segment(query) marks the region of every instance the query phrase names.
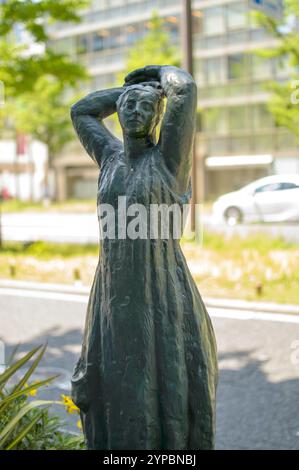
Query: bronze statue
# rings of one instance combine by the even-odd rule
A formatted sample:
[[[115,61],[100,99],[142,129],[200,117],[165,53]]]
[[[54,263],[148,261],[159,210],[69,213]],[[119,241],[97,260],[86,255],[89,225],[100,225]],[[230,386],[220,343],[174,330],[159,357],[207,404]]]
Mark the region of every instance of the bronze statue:
[[[216,344],[212,325],[204,304],[189,270],[177,238],[117,237],[101,239],[99,261],[89,299],[81,356],[76,365],[72,379],[72,397],[80,411],[87,448],[111,450],[164,449],[172,450],[189,449],[214,449],[215,427],[215,398],[218,374]],[[181,207],[190,200],[191,186],[190,174],[197,102],[197,87],[190,74],[176,67],[150,65],[127,74],[123,87],[93,92],[75,104],[71,110],[73,124],[83,146],[100,168],[98,184],[98,203],[116,208],[120,196],[126,196],[127,205],[138,203],[147,209],[153,204],[177,204]],[[105,127],[103,120],[117,111],[123,133],[123,143]],[[162,122],[159,139],[156,143],[156,129],[162,117],[164,96],[168,100]]]

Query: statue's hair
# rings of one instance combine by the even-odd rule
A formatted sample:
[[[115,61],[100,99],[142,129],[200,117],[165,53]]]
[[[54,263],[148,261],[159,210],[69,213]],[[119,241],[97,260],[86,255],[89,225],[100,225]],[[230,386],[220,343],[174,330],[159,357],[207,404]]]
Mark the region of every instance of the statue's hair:
[[[123,104],[125,98],[131,91],[138,90],[142,91],[147,92],[155,96],[158,101],[158,118],[160,119],[163,113],[164,107],[164,101],[163,103],[164,94],[163,90],[159,82],[155,81],[151,82],[145,82],[128,86],[126,87],[124,91],[119,97],[116,103],[117,110],[119,110]]]

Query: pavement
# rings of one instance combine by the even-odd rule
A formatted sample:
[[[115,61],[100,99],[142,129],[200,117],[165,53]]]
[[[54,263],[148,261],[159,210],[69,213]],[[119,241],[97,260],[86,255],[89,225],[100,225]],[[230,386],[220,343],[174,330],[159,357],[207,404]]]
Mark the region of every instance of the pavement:
[[[3,240],[12,241],[20,241],[24,242],[41,240],[50,242],[79,243],[86,244],[90,243],[97,244],[99,239],[99,232],[96,211],[93,213],[76,213],[34,212],[6,213],[2,214],[2,232]],[[206,230],[217,232],[229,237],[235,234],[245,237],[249,234],[260,233],[262,232],[274,237],[283,237],[287,242],[294,243],[299,243],[299,224],[292,224],[288,223],[278,224],[244,224],[232,227],[222,224],[217,223],[211,215],[203,213],[200,217],[200,222],[199,226],[203,231]]]
[[[37,213],[24,212],[16,213],[6,213],[2,214],[2,234],[3,240],[10,241],[20,241],[24,242],[31,241],[41,241],[68,243],[97,244],[99,240],[99,232],[96,211],[93,213],[49,213],[45,212]]]
[[[217,434],[216,449],[299,449],[299,417],[298,400],[299,378],[299,317],[295,311],[287,310],[271,311],[269,305],[253,305],[247,304],[222,306],[216,299],[205,300],[213,323],[217,339],[220,374],[217,402]],[[36,378],[43,378],[51,374],[60,373],[59,379],[40,396],[44,398],[59,398],[61,393],[70,394],[70,375],[80,352],[86,307],[88,298],[88,289],[77,286],[74,290],[62,287],[60,291],[50,286],[19,286],[1,283],[0,288],[0,337],[5,344],[7,355],[17,343],[21,343],[20,351],[26,351],[39,344],[48,342],[47,350],[38,370]],[[76,415],[69,415],[65,425],[69,429],[75,430]],[[61,409],[57,410],[62,416],[66,416]]]

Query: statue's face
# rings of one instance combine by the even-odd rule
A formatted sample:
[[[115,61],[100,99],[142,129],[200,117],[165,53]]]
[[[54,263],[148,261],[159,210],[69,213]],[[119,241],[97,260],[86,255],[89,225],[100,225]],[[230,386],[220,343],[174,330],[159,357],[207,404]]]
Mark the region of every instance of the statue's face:
[[[118,110],[118,114],[121,126],[124,132],[131,137],[141,137],[146,136],[152,133],[157,124],[158,110],[158,100],[156,96],[148,91],[137,90],[133,90],[127,93],[122,104]]]

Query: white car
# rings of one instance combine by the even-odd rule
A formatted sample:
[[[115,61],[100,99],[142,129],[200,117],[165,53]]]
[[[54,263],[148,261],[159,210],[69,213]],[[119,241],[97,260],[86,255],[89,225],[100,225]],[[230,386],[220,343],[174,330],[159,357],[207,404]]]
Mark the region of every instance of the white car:
[[[299,174],[296,175],[276,175],[263,178],[249,184],[237,191],[225,194],[217,199],[213,206],[213,217],[215,221],[224,221],[231,226],[243,222],[272,222],[299,221]]]

